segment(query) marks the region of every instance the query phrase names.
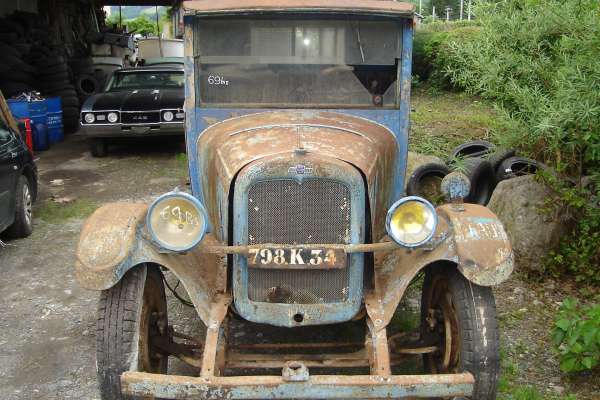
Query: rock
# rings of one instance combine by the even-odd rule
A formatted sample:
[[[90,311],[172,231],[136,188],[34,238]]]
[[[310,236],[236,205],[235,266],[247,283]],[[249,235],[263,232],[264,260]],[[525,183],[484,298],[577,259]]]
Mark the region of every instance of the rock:
[[[446,164],[439,158],[434,156],[421,154],[419,153],[408,151],[407,164],[405,179],[405,184],[407,183],[409,178],[414,171],[420,166],[425,164],[434,162],[435,163]]]
[[[541,271],[544,258],[549,252],[557,246],[562,236],[569,232],[570,226],[559,217],[563,214],[557,202],[549,202],[553,197],[553,192],[543,184],[539,183],[533,175],[528,175],[506,180],[500,182],[494,191],[488,206],[499,218],[502,222],[513,247],[515,255],[516,267],[526,271]],[[553,205],[554,210],[548,210],[549,205]]]

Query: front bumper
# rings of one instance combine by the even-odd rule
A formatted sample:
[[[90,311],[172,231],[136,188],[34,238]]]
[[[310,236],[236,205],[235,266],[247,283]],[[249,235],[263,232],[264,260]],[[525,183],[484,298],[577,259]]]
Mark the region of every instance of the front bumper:
[[[81,124],[81,128],[80,131],[83,135],[91,137],[138,137],[155,136],[178,135],[184,135],[184,123],[162,123],[143,125],[108,124],[100,124],[96,125],[90,124]]]
[[[196,377],[161,375],[138,372],[125,372],[121,379],[123,393],[140,396],[154,396],[167,399],[298,399],[302,398],[325,399],[358,398],[392,398],[415,397],[419,398],[436,397],[468,396],[472,394],[474,379],[470,373],[429,375],[395,375],[387,376],[365,375],[317,375],[308,377],[305,381],[288,381],[279,376]]]

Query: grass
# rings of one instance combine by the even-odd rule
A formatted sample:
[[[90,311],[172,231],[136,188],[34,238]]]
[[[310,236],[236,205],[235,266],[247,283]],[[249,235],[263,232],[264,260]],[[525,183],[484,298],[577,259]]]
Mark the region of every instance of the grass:
[[[35,217],[39,218],[49,223],[60,223],[72,219],[82,219],[87,217],[93,213],[97,208],[99,204],[87,199],[77,199],[72,202],[61,204],[49,200],[40,204],[39,208],[35,210]]]
[[[480,139],[494,142],[494,137],[496,133],[505,131],[508,127],[504,121],[489,104],[473,98],[462,93],[457,93],[435,90],[437,89],[418,86],[413,90],[411,120],[412,125],[409,142],[409,149],[419,153],[432,155],[446,159],[454,147],[467,141]]]
[[[512,359],[505,349],[502,347],[500,352],[501,358],[501,372],[498,384],[498,400],[577,400],[576,396],[571,394],[567,394],[563,396],[552,393],[543,393],[535,387],[530,385],[524,385],[517,383],[518,378],[520,374],[520,369],[518,363]]]

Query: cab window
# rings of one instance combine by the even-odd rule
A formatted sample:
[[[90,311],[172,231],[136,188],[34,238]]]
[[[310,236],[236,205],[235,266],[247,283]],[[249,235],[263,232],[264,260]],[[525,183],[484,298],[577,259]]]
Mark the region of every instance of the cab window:
[[[397,76],[401,37],[400,22],[393,20],[334,19],[240,19],[226,20],[213,19],[199,20],[195,32],[196,70],[200,103],[214,105],[267,105],[273,107],[306,106],[343,107],[395,107],[397,103]]]

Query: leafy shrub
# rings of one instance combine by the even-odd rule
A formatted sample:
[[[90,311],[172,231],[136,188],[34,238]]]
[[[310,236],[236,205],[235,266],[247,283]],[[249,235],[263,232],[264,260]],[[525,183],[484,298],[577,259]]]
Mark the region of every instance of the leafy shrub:
[[[559,315],[553,330],[553,343],[560,355],[560,366],[563,371],[568,372],[574,372],[593,369],[600,364],[600,304],[596,304],[588,306],[582,306],[574,299],[568,298],[564,300],[559,312]]]
[[[430,35],[422,47],[431,64],[430,81],[440,86],[452,86],[494,101],[503,117],[510,122],[512,129],[494,133],[494,141],[504,147],[512,147],[553,167],[563,179],[567,176],[592,176],[600,183],[600,64],[597,59],[600,54],[600,3],[596,0],[505,0],[500,2],[480,1],[477,6],[478,25],[456,29],[457,33],[444,32]],[[566,271],[574,273],[578,279],[600,283],[600,202],[600,184],[586,188],[569,184],[567,180],[548,179],[547,181],[572,212],[573,233],[563,238],[561,245],[550,257],[548,263],[554,271]]]

